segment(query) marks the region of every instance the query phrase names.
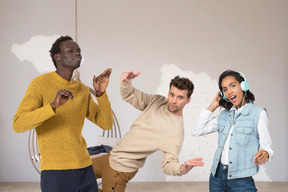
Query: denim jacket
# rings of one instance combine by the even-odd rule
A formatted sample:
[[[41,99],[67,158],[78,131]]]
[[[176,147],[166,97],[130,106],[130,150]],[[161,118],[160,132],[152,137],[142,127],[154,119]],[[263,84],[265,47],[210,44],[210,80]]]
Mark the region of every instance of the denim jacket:
[[[225,110],[220,113],[218,117],[218,146],[214,158],[211,170],[213,177],[216,173],[217,168],[220,161],[223,148],[230,129],[233,124],[234,126],[231,136],[229,148],[229,159],[228,172],[227,179],[231,179],[240,178],[251,176],[256,174],[259,170],[259,166],[253,163],[255,154],[259,151],[259,137],[257,129],[258,121],[260,112],[264,109],[252,103],[247,103],[241,112],[234,117],[235,110]]]

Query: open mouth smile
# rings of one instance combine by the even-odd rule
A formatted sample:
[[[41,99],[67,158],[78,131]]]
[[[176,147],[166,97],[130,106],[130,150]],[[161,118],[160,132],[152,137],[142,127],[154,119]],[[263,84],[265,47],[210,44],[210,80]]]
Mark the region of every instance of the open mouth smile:
[[[236,100],[236,96],[235,95],[230,97],[229,98],[231,102],[235,102]]]

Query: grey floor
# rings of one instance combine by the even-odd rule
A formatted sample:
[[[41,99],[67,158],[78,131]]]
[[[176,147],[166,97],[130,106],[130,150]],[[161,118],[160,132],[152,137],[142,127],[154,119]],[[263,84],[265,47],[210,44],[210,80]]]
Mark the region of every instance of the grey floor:
[[[193,192],[191,191],[200,192],[208,192],[208,182],[132,182],[128,184],[126,192],[148,192],[146,191],[153,192]],[[0,192],[40,192],[40,183],[0,183]],[[288,182],[255,182],[259,192],[288,192]]]

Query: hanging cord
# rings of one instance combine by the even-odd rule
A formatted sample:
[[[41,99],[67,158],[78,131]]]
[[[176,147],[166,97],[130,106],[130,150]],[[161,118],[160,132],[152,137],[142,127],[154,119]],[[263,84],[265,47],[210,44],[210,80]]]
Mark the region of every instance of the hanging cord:
[[[103,130],[103,137],[107,132],[107,137],[117,137],[116,138],[118,137],[117,133],[118,133],[120,138],[121,138],[121,133],[119,124],[115,114],[114,113],[112,109],[113,117],[113,129],[112,129],[108,131]],[[78,42],[78,4],[77,0],[75,0],[75,40],[77,44]],[[80,77],[80,73],[77,68],[76,70],[74,70],[72,77],[73,80],[81,82]],[[89,87],[88,87],[91,93],[95,95],[95,91]],[[111,136],[110,136],[110,132],[111,132]],[[114,136],[113,134],[114,131]]]
[[[77,43],[78,41],[78,20],[77,22],[78,18],[78,12],[77,14],[78,9],[78,5],[77,0],[75,0],[75,39]]]
[[[78,42],[78,4],[77,0],[75,0],[75,40],[77,44]],[[78,70],[79,69],[75,69],[72,76],[72,79],[76,81],[81,81],[80,78],[80,74]]]
[[[246,96],[247,91],[246,90],[242,101],[241,107],[242,107]]]

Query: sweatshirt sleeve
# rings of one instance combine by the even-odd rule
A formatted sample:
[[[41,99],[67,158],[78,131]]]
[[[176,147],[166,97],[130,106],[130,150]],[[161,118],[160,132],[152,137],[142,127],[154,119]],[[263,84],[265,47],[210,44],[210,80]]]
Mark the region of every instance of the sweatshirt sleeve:
[[[178,158],[174,155],[170,153],[166,152],[162,152],[164,153],[164,157],[163,157],[161,165],[162,169],[163,172],[168,175],[180,176],[183,174],[180,171],[181,165],[178,160]]]
[[[149,104],[154,96],[155,95],[150,94],[146,94],[140,91],[132,86],[131,81],[130,83],[122,82],[121,80],[120,85],[120,93],[123,100],[129,103],[141,111],[143,111]]]
[[[39,88],[37,83],[33,79],[32,81],[29,85],[27,90],[22,101],[19,106],[17,111],[13,119],[13,127],[14,131],[18,133],[27,131],[31,129],[35,128],[42,124],[45,121],[55,115],[55,113],[49,104],[43,106],[42,103],[41,89]]]
[[[112,128],[113,124],[113,113],[111,107],[110,100],[109,102],[108,96],[106,92],[104,92],[104,94],[100,97],[96,97],[98,104],[98,105],[94,102],[92,97],[90,93],[89,98],[89,105],[87,113],[87,119],[94,123],[101,128],[105,130],[109,130]]]

